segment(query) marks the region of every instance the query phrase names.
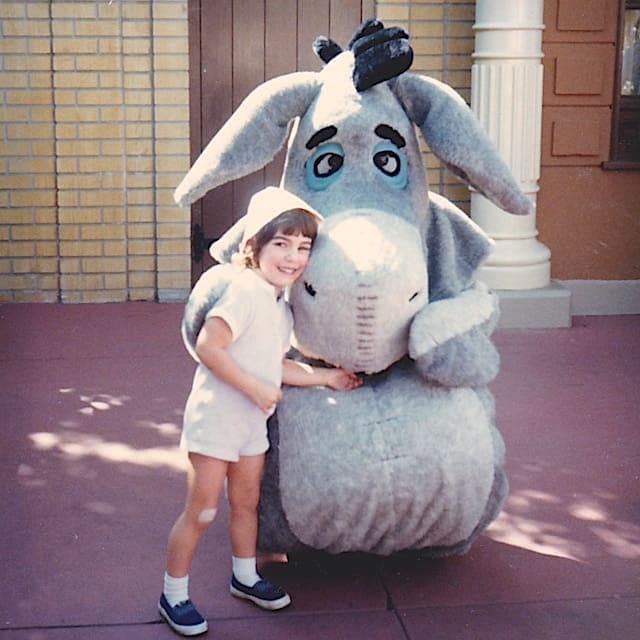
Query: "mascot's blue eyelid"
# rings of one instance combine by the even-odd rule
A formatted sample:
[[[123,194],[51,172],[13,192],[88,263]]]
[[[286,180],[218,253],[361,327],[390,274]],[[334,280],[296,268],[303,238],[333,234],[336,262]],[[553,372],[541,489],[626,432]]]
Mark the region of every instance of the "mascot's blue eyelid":
[[[380,174],[393,188],[402,189],[407,185],[408,178],[407,162],[405,153],[393,144],[384,140],[374,147],[373,159],[373,163]]]
[[[315,191],[321,191],[325,189],[336,180],[342,171],[344,163],[345,154],[342,146],[337,143],[328,143],[319,146],[311,156],[305,161],[305,181],[308,187]]]

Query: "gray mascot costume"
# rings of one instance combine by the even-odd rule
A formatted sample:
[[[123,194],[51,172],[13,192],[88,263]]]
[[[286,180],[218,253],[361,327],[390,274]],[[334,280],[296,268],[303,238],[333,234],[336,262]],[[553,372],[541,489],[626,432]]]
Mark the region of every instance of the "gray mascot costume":
[[[492,243],[467,216],[446,199],[428,191],[416,127],[430,148],[457,176],[505,210],[523,216],[532,208],[467,105],[451,88],[435,80],[408,72],[412,59],[407,33],[372,20],[361,25],[346,50],[328,38],[318,38],[313,47],[325,64],[320,72],[297,72],[269,80],[254,90],[213,138],[175,191],[176,202],[186,206],[213,188],[263,167],[289,139],[281,185],[323,213],[324,219],[306,271],[291,289],[297,357],[307,362],[341,366],[363,374],[364,384],[354,391],[287,387],[269,426],[271,448],[267,456],[260,509],[259,548],[286,553],[312,549],[335,553],[355,551],[384,555],[417,548],[432,556],[464,553],[500,511],[509,487],[503,470],[504,444],[495,424],[493,399],[486,386],[497,374],[499,357],[490,339],[499,312],[496,297],[472,277]],[[230,267],[228,263],[242,236],[240,220],[211,249],[219,263],[202,275],[188,301],[181,331],[190,354],[204,317],[226,287]]]

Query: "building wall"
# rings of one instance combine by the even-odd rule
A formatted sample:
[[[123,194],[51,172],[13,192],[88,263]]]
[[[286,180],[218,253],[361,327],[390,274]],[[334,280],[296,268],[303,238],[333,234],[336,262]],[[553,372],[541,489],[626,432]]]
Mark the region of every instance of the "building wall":
[[[108,301],[182,298],[189,286],[189,212],[173,205],[172,190],[189,165],[187,0],[115,2],[17,1],[0,3],[2,127],[0,178],[3,190],[0,201],[0,301]]]
[[[0,29],[2,138],[0,142],[0,301],[61,301],[65,302],[184,299],[190,287],[190,214],[174,205],[171,192],[189,167],[187,0],[67,1],[18,0],[0,3]],[[470,101],[471,56],[474,46],[475,1],[461,0],[377,1],[376,13],[385,23],[402,25],[409,31],[415,55],[413,70],[446,81]],[[468,211],[469,192],[424,149],[430,186]]]
[[[184,299],[190,287],[190,212],[174,206],[171,192],[189,167],[187,0],[136,0],[121,2],[15,0],[0,3],[1,111],[0,170],[0,302],[31,301],[62,302]],[[604,170],[600,164],[607,159],[612,73],[606,73],[596,96],[592,73],[586,90],[580,90],[583,65],[574,63],[577,44],[592,56],[599,46],[608,70],[614,64],[613,30],[607,27],[616,20],[617,0],[602,0],[603,35],[596,35],[590,22],[581,30],[590,14],[578,0],[546,0],[545,5],[545,96],[542,163],[538,209],[539,238],[552,250],[552,277],[560,279],[640,279],[639,172]],[[474,48],[475,1],[455,0],[377,1],[376,15],[388,24],[402,25],[410,32],[415,54],[413,70],[447,81],[470,102],[471,54]],[[468,211],[468,191],[424,149],[430,185]],[[596,119],[602,114],[598,140],[588,136]],[[565,28],[569,16],[576,18],[576,27]]]
[[[582,0],[544,0],[544,87],[540,191],[538,197],[537,218],[540,240],[551,249],[551,277],[562,280],[640,280],[640,169],[624,170],[607,168],[611,129],[611,115],[615,76],[617,27],[619,0],[599,0],[586,3]]]

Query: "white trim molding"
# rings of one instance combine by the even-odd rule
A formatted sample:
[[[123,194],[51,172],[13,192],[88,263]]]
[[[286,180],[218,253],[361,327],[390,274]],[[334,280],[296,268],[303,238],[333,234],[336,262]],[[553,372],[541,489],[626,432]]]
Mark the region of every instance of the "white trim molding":
[[[589,315],[629,315],[640,314],[640,280],[564,280],[559,283],[571,292],[571,312],[572,316]]]
[[[552,280],[547,287],[524,291],[512,290],[496,290],[500,303],[500,328],[534,329],[570,327],[574,316],[640,315],[640,280]]]

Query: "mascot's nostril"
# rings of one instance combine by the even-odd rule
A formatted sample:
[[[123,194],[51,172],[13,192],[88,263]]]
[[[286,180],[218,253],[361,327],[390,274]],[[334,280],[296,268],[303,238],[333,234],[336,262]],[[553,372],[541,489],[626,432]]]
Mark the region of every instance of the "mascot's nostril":
[[[411,302],[419,295],[419,291],[417,291],[409,298],[409,302]]]
[[[315,297],[317,292],[316,291],[312,285],[306,281],[304,283],[305,290],[313,297]]]

